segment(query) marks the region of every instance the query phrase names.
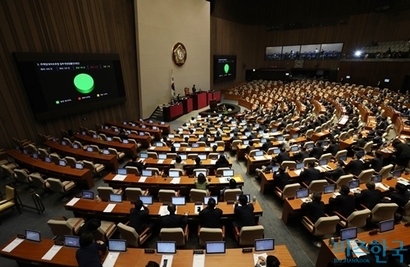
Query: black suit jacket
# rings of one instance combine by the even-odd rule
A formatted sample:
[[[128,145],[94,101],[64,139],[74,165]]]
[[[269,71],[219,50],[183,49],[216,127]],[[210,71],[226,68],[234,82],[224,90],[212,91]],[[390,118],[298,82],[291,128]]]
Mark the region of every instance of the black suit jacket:
[[[340,149],[340,148],[339,144],[330,144],[328,148],[326,149],[326,153],[331,153],[334,157],[336,154]]]
[[[133,227],[139,234],[143,232],[147,226],[147,223],[149,219],[149,212],[148,208],[144,206],[143,208],[145,209],[141,210],[137,210],[134,208],[130,209],[130,220],[128,226]]]
[[[95,242],[93,242],[93,243],[85,247],[83,247],[79,248],[76,252],[76,259],[79,266],[80,267],[102,267],[100,254],[99,251],[105,251],[106,249],[106,245],[101,245]]]
[[[379,172],[383,166],[383,159],[381,158],[374,157],[376,158],[371,159],[369,163],[369,167],[373,169],[377,172]]]
[[[330,177],[330,179],[334,180],[332,181],[336,181],[343,175],[345,175],[345,173],[342,167],[337,167],[335,170],[327,172],[326,176]]]
[[[371,210],[373,209],[375,205],[381,202],[382,196],[381,191],[377,189],[373,190],[371,190],[365,189],[367,190],[363,190],[361,193],[355,194],[357,204],[362,204]]]
[[[319,179],[320,173],[320,171],[314,168],[309,167],[300,173],[300,180],[301,182],[305,182],[308,186],[310,184],[312,180],[314,180]]]
[[[335,198],[331,198],[329,199],[329,203],[333,206],[333,210],[338,212],[346,218],[355,210],[355,199],[353,195],[339,195]]]
[[[201,227],[217,228],[221,228],[221,224],[222,210],[218,208],[216,208],[212,209],[208,207],[206,207],[206,208],[200,211],[199,215]]]
[[[325,207],[323,202],[317,202],[311,201],[313,202],[304,203],[301,205],[301,209],[304,215],[306,216],[314,223],[321,217],[325,216]]]
[[[360,174],[364,167],[364,163],[360,160],[351,160],[348,165],[347,164],[345,169],[347,172],[357,176]]]
[[[290,160],[290,157],[288,152],[280,152],[276,157],[276,158],[278,162],[278,163],[282,163],[283,161]]]
[[[161,219],[161,227],[159,228],[172,228],[179,227],[183,229],[184,229],[187,223],[188,218],[187,216],[183,216],[172,214],[168,214],[170,215],[163,216]]]
[[[235,216],[234,224],[240,227],[247,226],[253,226],[255,225],[255,221],[253,211],[254,211],[254,207],[252,203],[247,204],[249,205],[244,206],[240,206],[236,204],[234,210],[234,218]]]
[[[398,192],[394,192],[389,196],[391,200],[391,201],[395,203],[400,207],[404,207],[407,203],[409,201],[410,195],[408,192],[406,192],[403,194],[402,194]]]
[[[274,182],[275,186],[276,186],[282,190],[289,182],[290,178],[289,174],[285,172],[282,173],[278,171],[274,173]]]
[[[322,147],[318,147],[316,146],[311,150],[310,155],[310,157],[316,157],[314,158],[318,159],[322,156],[323,152],[323,148]]]

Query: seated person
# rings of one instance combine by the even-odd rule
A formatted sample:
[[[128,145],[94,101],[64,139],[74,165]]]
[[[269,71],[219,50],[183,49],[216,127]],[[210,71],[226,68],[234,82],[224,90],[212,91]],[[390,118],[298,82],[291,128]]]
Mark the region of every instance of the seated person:
[[[228,160],[227,160],[225,155],[224,154],[220,154],[219,159],[216,161],[215,166],[216,169],[224,167],[229,167],[230,165]]]
[[[222,141],[221,133],[218,131],[217,131],[215,136],[214,139],[215,143],[217,141]]]
[[[83,233],[87,232],[91,232],[92,233],[98,229],[101,225],[101,223],[100,219],[95,218],[91,218],[91,219],[86,220],[84,224],[80,227],[78,234],[80,237]]]
[[[312,223],[316,223],[316,222],[320,217],[324,217],[325,215],[325,206],[323,202],[321,200],[321,194],[318,192],[314,192],[312,196],[312,201],[310,202],[304,203],[301,205],[301,209],[304,216],[308,216],[307,217]]]
[[[334,156],[335,156],[340,149],[339,143],[334,139],[331,139],[330,142],[329,146],[328,146],[324,149],[324,153],[331,153],[333,157]]]
[[[314,158],[318,159],[322,156],[323,152],[322,143],[321,141],[317,141],[315,147],[310,151],[309,156],[312,157],[316,157]]]
[[[408,202],[410,198],[410,193],[407,189],[405,185],[401,183],[397,183],[395,186],[395,188],[391,188],[389,189],[394,190],[389,196],[388,198],[391,202],[395,203],[400,207],[404,207]]]
[[[134,204],[136,208],[131,208],[130,211],[130,218],[128,226],[133,227],[139,235],[140,234],[148,227],[151,227],[148,225],[149,219],[149,212],[148,208],[144,206],[142,201],[138,199]]]
[[[123,167],[125,168],[126,166],[130,166],[137,167],[138,171],[139,169],[140,174],[144,168],[144,164],[140,162],[137,161],[137,156],[133,155],[131,158],[131,160]]]
[[[306,148],[307,147],[303,146],[300,149],[300,151],[293,153],[294,158],[299,162],[303,162],[304,159],[309,157],[309,153]]]
[[[258,260],[255,266],[256,267],[260,267],[264,266],[269,267],[280,267],[280,262],[277,257],[270,255],[269,254],[266,258],[266,260],[264,256],[260,256],[259,255]]]
[[[280,152],[276,157],[277,162],[280,164],[284,161],[286,161],[290,160],[290,157],[289,152],[286,151],[285,147],[281,147],[280,150]]]
[[[364,190],[359,193],[354,193],[356,200],[356,205],[361,204],[368,208],[368,209],[372,210],[376,204],[380,203],[382,199],[382,195],[380,190],[376,189],[375,185],[376,184],[372,181],[366,183],[366,185],[367,189]]]
[[[331,205],[331,209],[341,214],[344,218],[348,218],[355,209],[355,198],[354,196],[349,194],[350,190],[348,186],[344,185],[342,185],[339,192],[341,194],[335,197],[331,197],[329,200],[329,204]]]
[[[203,209],[199,212],[199,216],[201,227],[216,228],[222,228],[221,219],[223,213],[222,210],[216,207],[216,202],[214,198],[210,198],[208,201],[207,207]]]
[[[174,204],[170,203],[167,208],[170,214],[165,216],[161,217],[161,221],[160,228],[174,228],[179,227],[183,229],[184,229],[187,223],[188,219],[187,215],[189,214],[185,212],[185,216],[177,215],[175,214],[176,210],[176,206]]]
[[[382,169],[383,165],[383,156],[382,152],[378,151],[375,152],[375,157],[365,163],[365,169],[369,169],[371,168],[378,172]]]
[[[274,174],[273,176],[274,178],[274,185],[280,189],[281,190],[289,183],[290,179],[290,177],[288,173],[286,172],[286,168],[285,168],[281,166]]]
[[[251,140],[250,139],[249,144],[246,148],[246,153],[249,154],[249,152],[255,149],[254,144],[255,143]]]
[[[305,184],[310,185],[311,181],[316,180],[320,178],[320,171],[316,169],[315,168],[315,162],[311,162],[307,165],[309,166],[303,170],[300,174],[299,180],[300,182],[304,182]]]
[[[229,182],[229,186],[224,188],[221,190],[220,191],[220,195],[223,196],[226,189],[234,189],[238,188],[242,190],[242,186],[238,185],[237,184],[236,180],[234,179],[230,179]]]
[[[213,153],[217,152],[218,145],[217,147],[217,145],[213,145],[212,148],[212,152],[215,152]]]
[[[80,237],[79,244],[80,242],[80,248],[76,252],[76,259],[79,267],[102,267],[100,253],[104,253],[107,247],[103,241],[99,240],[95,241],[92,232],[84,232]]]
[[[193,171],[196,169],[203,169],[207,168],[205,166],[201,164],[201,159],[197,156],[195,159],[195,165],[188,169],[187,172],[188,175],[193,175],[194,173]]]
[[[149,261],[145,267],[160,267],[160,266],[157,262],[151,261]]]
[[[267,152],[269,148],[273,147],[273,145],[271,141],[269,140],[265,140],[267,141],[262,144],[262,150],[266,152]]]
[[[356,153],[353,158],[345,167],[345,172],[352,174],[356,176],[357,176],[361,173],[364,168],[364,161],[360,157],[358,153]]]
[[[174,168],[182,170],[184,170],[184,165],[186,165],[186,163],[184,160],[183,162],[181,156],[177,155],[179,156],[176,156],[174,166]]]
[[[256,225],[254,216],[253,211],[254,211],[254,207],[252,203],[248,203],[248,201],[247,196],[243,194],[239,196],[239,199],[234,208],[234,214],[235,220],[234,218],[233,225],[234,227],[238,227],[239,229],[244,226],[252,226]]]
[[[345,172],[342,166],[344,165],[343,161],[339,160],[336,163],[336,169],[332,170],[333,171],[326,172],[325,176],[333,181],[337,181],[341,176],[345,175]]]
[[[230,139],[230,143],[231,143],[236,140],[240,140],[238,136],[238,133],[236,132],[234,132],[234,134]]]
[[[204,174],[202,173],[201,172],[198,176],[196,181],[195,182],[195,188],[198,189],[204,190],[208,190],[209,184]]]
[[[287,136],[281,143],[281,147],[285,149],[287,151],[291,150],[290,149],[290,141],[289,143],[290,138]]]

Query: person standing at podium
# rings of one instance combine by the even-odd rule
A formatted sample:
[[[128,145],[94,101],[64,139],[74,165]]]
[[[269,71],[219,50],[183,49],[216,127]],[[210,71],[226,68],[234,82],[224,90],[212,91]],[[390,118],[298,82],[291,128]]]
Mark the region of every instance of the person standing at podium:
[[[192,94],[196,94],[196,92],[195,83],[192,88]]]

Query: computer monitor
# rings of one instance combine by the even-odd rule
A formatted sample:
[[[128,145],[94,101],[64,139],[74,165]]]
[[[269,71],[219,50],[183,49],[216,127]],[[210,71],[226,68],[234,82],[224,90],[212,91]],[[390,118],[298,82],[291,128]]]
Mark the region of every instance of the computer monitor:
[[[152,205],[153,203],[153,196],[139,196],[139,198],[143,203],[145,205]]]
[[[114,252],[126,252],[127,250],[127,242],[126,240],[118,239],[111,239],[109,240],[108,241],[108,250]]]
[[[181,197],[173,196],[171,199],[172,204],[177,205],[184,205],[186,204],[185,197]]]
[[[80,170],[84,168],[83,164],[79,163],[76,163],[75,166],[76,169],[80,169]]]
[[[74,143],[73,146],[74,149],[78,149],[79,148],[78,144]]]
[[[365,154],[364,150],[361,150],[357,152],[356,155],[358,158],[362,158]]]
[[[234,175],[234,170],[232,169],[228,169],[230,170],[223,170],[223,176],[226,177],[233,177]]]
[[[137,125],[134,123],[132,123],[131,126],[135,127]]]
[[[351,189],[358,188],[360,183],[361,182],[357,179],[352,179],[354,180],[349,181],[349,188]]]
[[[332,193],[334,192],[336,188],[336,184],[331,184],[324,186],[324,192],[325,194]]]
[[[44,160],[46,161],[44,162],[51,163],[51,158],[47,156],[46,156]]]
[[[312,143],[308,143],[306,146],[307,149],[312,149],[314,146],[314,144]]]
[[[292,139],[296,139],[300,136],[296,133],[292,135]]]
[[[140,158],[144,159],[148,158],[148,154],[146,153],[141,152],[139,156]]]
[[[246,132],[244,133],[246,136],[250,136],[251,134],[251,132]]]
[[[122,175],[127,175],[127,169],[125,168],[120,168],[117,170],[117,174]]]
[[[207,243],[206,241],[205,251],[206,249],[206,254],[224,254],[226,250],[226,246],[225,241],[208,241]]]
[[[205,171],[195,171],[195,177],[196,177],[200,176],[198,175],[202,173],[205,177],[207,176],[207,172]]]
[[[324,147],[328,145],[330,143],[327,141],[322,141],[321,146]]]
[[[255,251],[263,251],[274,250],[274,239],[272,238],[268,238],[264,239],[256,239],[255,242]]]
[[[245,195],[247,197],[247,201],[249,204],[250,200],[250,194],[240,194],[236,195],[236,201],[238,201],[240,196],[241,195]]]
[[[294,152],[298,151],[299,149],[299,147],[297,146],[291,146],[291,151]]]
[[[280,153],[280,149],[279,148],[275,148],[275,150],[274,148],[272,153],[275,154],[279,154]]]
[[[392,175],[394,178],[398,178],[401,177],[402,171],[400,168],[399,170],[397,170],[393,171]]]
[[[104,126],[104,129],[109,129],[109,126]]]
[[[357,227],[353,227],[351,228],[341,229],[340,232],[340,238],[342,241],[347,239],[352,240],[357,238]]]
[[[119,129],[117,128],[114,129],[115,132],[119,132]]]
[[[26,229],[25,232],[25,234],[26,240],[38,242],[41,242],[41,233],[38,231]]]
[[[181,146],[181,144],[179,143],[173,143],[173,146],[176,148],[180,148]]]
[[[120,194],[110,194],[110,202],[121,203],[122,201],[122,195]]]
[[[79,243],[80,238],[79,236],[75,236],[65,235],[64,238],[64,245],[67,247],[79,248],[80,246],[80,241]]]
[[[199,146],[199,144],[197,143],[192,143],[191,147],[192,146],[194,148],[198,148]]]
[[[64,147],[65,146],[67,145],[67,142],[63,140],[61,143]]]
[[[199,154],[198,157],[202,160],[206,160],[207,159],[207,155],[205,154]]]
[[[308,197],[309,193],[309,190],[306,188],[302,188],[304,189],[298,189],[296,192],[296,198],[304,198]]]
[[[264,143],[268,140],[265,138],[261,138],[260,142],[263,143]]]
[[[141,128],[145,129],[146,127],[146,125],[141,125]]]
[[[155,126],[152,127],[153,130],[157,130],[159,128]]]
[[[32,156],[34,159],[38,159],[39,157],[40,156],[36,153],[33,153]]]
[[[389,220],[381,221],[379,224],[379,232],[382,233],[388,231],[394,230],[395,226],[395,223],[394,218],[393,220]]]
[[[107,141],[112,141],[113,140],[112,137],[107,137]]]
[[[87,190],[83,190],[82,193],[82,198],[85,199],[89,199],[93,200],[95,195],[96,194],[92,191]]]
[[[249,140],[243,140],[243,145],[249,145]]]
[[[169,171],[169,177],[173,178],[177,178],[180,177],[180,172],[178,171]]]
[[[168,134],[168,138],[175,138],[175,135],[173,134]]]
[[[27,149],[23,149],[23,154],[28,155],[28,153]]]
[[[152,176],[152,170],[142,170],[142,176],[148,177]]]
[[[340,156],[339,159],[339,160],[346,161],[347,159],[347,155],[342,155],[344,156]]]
[[[161,160],[165,160],[167,157],[167,155],[165,154],[158,154],[158,158]]]
[[[319,164],[320,166],[327,165],[328,164],[328,160],[326,159],[321,159],[323,160],[319,160]]]
[[[183,135],[184,140],[185,138],[189,138],[191,136],[187,135]]]
[[[125,139],[124,140],[123,138],[122,143],[127,144],[129,143],[129,140]]]
[[[67,165],[66,161],[64,160],[59,160],[59,165],[64,167],[65,166]]]
[[[97,134],[93,134],[93,136],[91,136],[95,139],[96,139],[98,138]]]
[[[273,133],[276,133],[277,132],[277,128],[275,128],[271,129],[272,134]]]
[[[146,134],[143,132],[139,132],[140,137],[141,136],[144,136]]]
[[[274,172],[278,170],[279,168],[279,166],[272,166],[272,172]]]
[[[381,183],[382,181],[382,175],[377,174],[376,176],[375,174],[372,178],[372,181],[375,183]]]
[[[93,152],[93,148],[91,147],[87,147],[87,151],[89,152]]]
[[[155,145],[157,147],[162,147],[165,145],[161,142],[156,142]]]
[[[304,168],[305,164],[302,162],[296,164],[296,169],[299,170]]]
[[[160,122],[161,125],[165,125],[165,122]]]
[[[179,154],[179,156],[180,156],[182,160],[187,160],[187,155],[185,154]]]
[[[175,254],[176,252],[176,242],[174,241],[157,241],[156,245],[156,249],[158,254]]]
[[[203,201],[205,205],[207,205],[210,198],[213,198],[215,201],[217,205],[218,201],[218,196],[205,196]]]
[[[263,156],[264,155],[264,151],[256,151],[255,154],[255,156]]]
[[[277,141],[283,141],[284,137],[282,136],[278,136],[277,139]]]

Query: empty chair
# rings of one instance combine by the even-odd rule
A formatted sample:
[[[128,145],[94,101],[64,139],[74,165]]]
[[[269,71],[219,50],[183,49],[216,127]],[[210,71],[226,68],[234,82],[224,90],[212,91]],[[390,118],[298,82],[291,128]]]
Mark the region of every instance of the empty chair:
[[[225,232],[225,228],[216,228],[200,227],[200,225],[199,224],[198,231],[198,236],[199,242],[201,246],[205,246],[206,242],[213,241],[222,241],[224,240]]]
[[[379,172],[379,173],[382,177],[383,179],[389,177],[390,175],[390,173],[393,167],[393,164],[388,164],[390,165],[387,165],[383,167],[382,168]]]
[[[102,164],[96,163],[95,165],[93,162],[85,160],[82,161],[82,162],[84,165],[84,167],[91,170],[93,174],[98,174],[105,169],[105,166]]]
[[[366,169],[368,170],[363,170],[357,177],[357,178],[360,182],[361,183],[366,183],[370,181],[374,172],[374,169]]]
[[[326,154],[321,154],[323,155],[319,158],[319,162],[321,160],[327,160],[329,163],[330,159],[331,161],[332,155],[331,153],[324,153]]]
[[[154,167],[147,167],[146,170],[151,170],[154,176],[155,175],[160,175],[161,173],[159,169]]]
[[[309,139],[311,138],[314,132],[314,130],[312,129],[310,129],[306,131],[306,138]]]
[[[223,171],[225,170],[229,170],[232,168],[228,167],[220,167],[222,168],[218,168],[216,171],[216,175],[223,175]]]
[[[240,188],[237,188],[233,189],[225,189],[223,197],[225,202],[230,201],[236,201],[236,196],[242,193],[242,190]]]
[[[350,174],[346,175],[344,175],[340,176],[336,182],[337,187],[340,188],[341,188],[342,185],[349,186],[349,182],[353,179],[354,179],[354,176]]]
[[[158,154],[155,152],[147,152],[148,158],[157,159],[158,159]]]
[[[348,218],[346,218],[342,215],[339,213],[335,211],[335,214],[339,216],[340,220],[341,219],[339,223],[343,228],[358,227],[358,228],[366,226],[367,222],[367,220],[370,216],[371,212],[369,209],[365,209],[361,210],[357,210],[352,213]]]
[[[110,194],[122,194],[122,190],[120,189],[113,189],[112,187],[106,186],[99,186],[97,189],[99,197],[104,201],[108,201],[110,198]]]
[[[51,191],[63,194],[63,198],[70,190],[74,189],[75,185],[76,184],[72,181],[62,181],[56,178],[48,178],[47,180],[50,185],[50,187]],[[62,199],[65,200],[65,198]]]
[[[103,240],[101,241],[107,242],[111,237],[117,228],[114,222],[107,221],[103,220],[101,220],[101,224],[99,228],[97,230],[93,231],[94,240]]]
[[[185,230],[179,227],[175,228],[161,228],[159,236],[161,241],[172,241],[176,242],[176,246],[184,246],[186,242],[188,239],[188,224],[185,228]]]
[[[108,148],[108,149],[110,153],[111,154],[116,155],[117,159],[122,159],[125,155],[125,153],[123,152],[119,152],[114,148]]]
[[[328,181],[324,179],[319,179],[321,180],[315,180],[311,181],[311,182],[308,187],[310,193],[317,192],[323,192],[324,188],[324,186],[328,185]]]
[[[16,194],[16,190],[14,187],[7,185],[5,187],[5,199],[0,200],[0,213],[7,210],[12,209],[14,209],[15,206],[21,215],[21,213],[20,207],[17,201]]]
[[[63,139],[69,147],[70,146],[72,145],[72,141],[67,137],[63,137]]]
[[[240,146],[242,143],[242,141],[240,140],[235,140],[233,141],[232,142],[231,149],[232,151],[236,151],[239,144]]]
[[[94,153],[95,152],[100,152],[100,148],[96,145],[89,145],[89,147],[91,147]]]
[[[301,188],[299,183],[295,183],[293,184],[287,184],[282,191],[279,187],[275,187],[274,192],[278,197],[284,200],[284,199],[289,198],[294,198],[296,195],[296,191]]]
[[[219,156],[219,153],[209,153],[208,158],[212,160],[217,160]]]
[[[51,160],[54,164],[59,165],[59,162],[61,158],[60,157],[57,153],[52,153],[48,156],[50,156]]]
[[[10,179],[16,179],[17,176],[16,175],[13,170],[14,169],[12,169],[6,165],[1,165],[2,173],[4,173],[7,177],[8,179],[12,178]]]
[[[76,166],[77,161],[74,157],[66,156],[65,158],[68,166],[72,167],[73,168],[77,167]]]
[[[149,191],[147,190],[143,191],[141,188],[131,187],[127,187],[125,190],[126,197],[128,201],[134,202],[138,200],[140,196],[145,196],[149,194]]]
[[[113,136],[112,139],[114,141],[120,142],[121,144],[122,140],[121,138],[117,136]]]
[[[291,169],[295,169],[296,167],[296,162],[294,161],[283,161],[281,165],[281,167],[287,169],[285,168]]]
[[[27,150],[29,154],[37,153],[37,149],[38,150],[36,146],[33,144],[28,144],[26,147]]]
[[[46,179],[45,181],[39,173],[33,173],[28,176],[31,178],[33,186],[40,188],[44,190],[48,190],[50,189],[50,185]]]
[[[235,227],[234,231],[236,239],[240,246],[253,246],[255,242],[255,239],[260,239],[264,238],[264,227],[261,225],[256,225],[254,226],[243,226],[239,231],[238,227]]]
[[[131,166],[125,166],[126,171],[127,169],[127,174],[141,175],[140,174],[140,173],[137,167]]]
[[[366,152],[364,153],[368,153],[372,151],[373,143],[373,141],[368,141],[370,142],[367,142],[363,148],[363,150]]]
[[[31,179],[26,171],[22,169],[14,169],[15,177],[17,183],[30,184],[31,184],[32,180]]]
[[[370,221],[374,223],[377,223],[381,221],[394,219],[394,215],[397,209],[398,209],[398,205],[394,203],[379,203],[373,208],[371,212]]]
[[[167,153],[166,155],[167,159],[171,159],[175,160],[176,156],[177,158],[177,153]]]
[[[172,201],[172,197],[174,196],[178,196],[179,195],[179,191],[164,189],[160,189],[158,192],[159,203],[160,202],[166,202],[170,203]]]
[[[47,150],[43,148],[38,148],[38,153],[39,151],[40,158],[44,159],[45,157],[49,156],[49,154]]]
[[[99,136],[102,140],[107,141],[107,136],[105,134],[101,133],[100,132]]]
[[[85,219],[73,217],[75,218],[71,218],[65,219],[67,218],[55,220],[57,219],[49,219],[47,223],[51,230],[54,236],[61,237],[61,236],[70,235],[76,235],[84,222],[84,220]]]
[[[206,143],[203,141],[199,141],[197,142],[199,146],[200,147],[206,147]]]
[[[205,196],[207,196],[208,193],[207,190],[195,189],[194,188],[190,190],[190,202],[202,202]]]
[[[187,155],[187,159],[195,160],[198,156],[198,154],[196,153],[191,153]]]
[[[125,239],[127,242],[127,246],[132,247],[140,247],[151,235],[151,228],[147,228],[139,235],[134,228],[129,226],[122,223],[118,223],[117,226],[118,229],[120,234],[120,238]]]
[[[321,217],[314,223],[307,218],[309,217],[303,216],[302,221],[302,223],[308,231],[312,233],[315,237],[326,236],[324,235],[334,234],[336,231],[336,227],[340,220],[338,216],[334,215],[336,216],[325,217]],[[316,241],[315,243],[314,241],[315,246],[320,247],[321,243]]]
[[[410,199],[403,208],[402,206],[402,215],[405,216],[409,216],[410,214]]]
[[[73,145],[77,145],[79,149],[80,148],[84,148],[83,147],[82,143],[78,141],[75,141],[74,140]]]

